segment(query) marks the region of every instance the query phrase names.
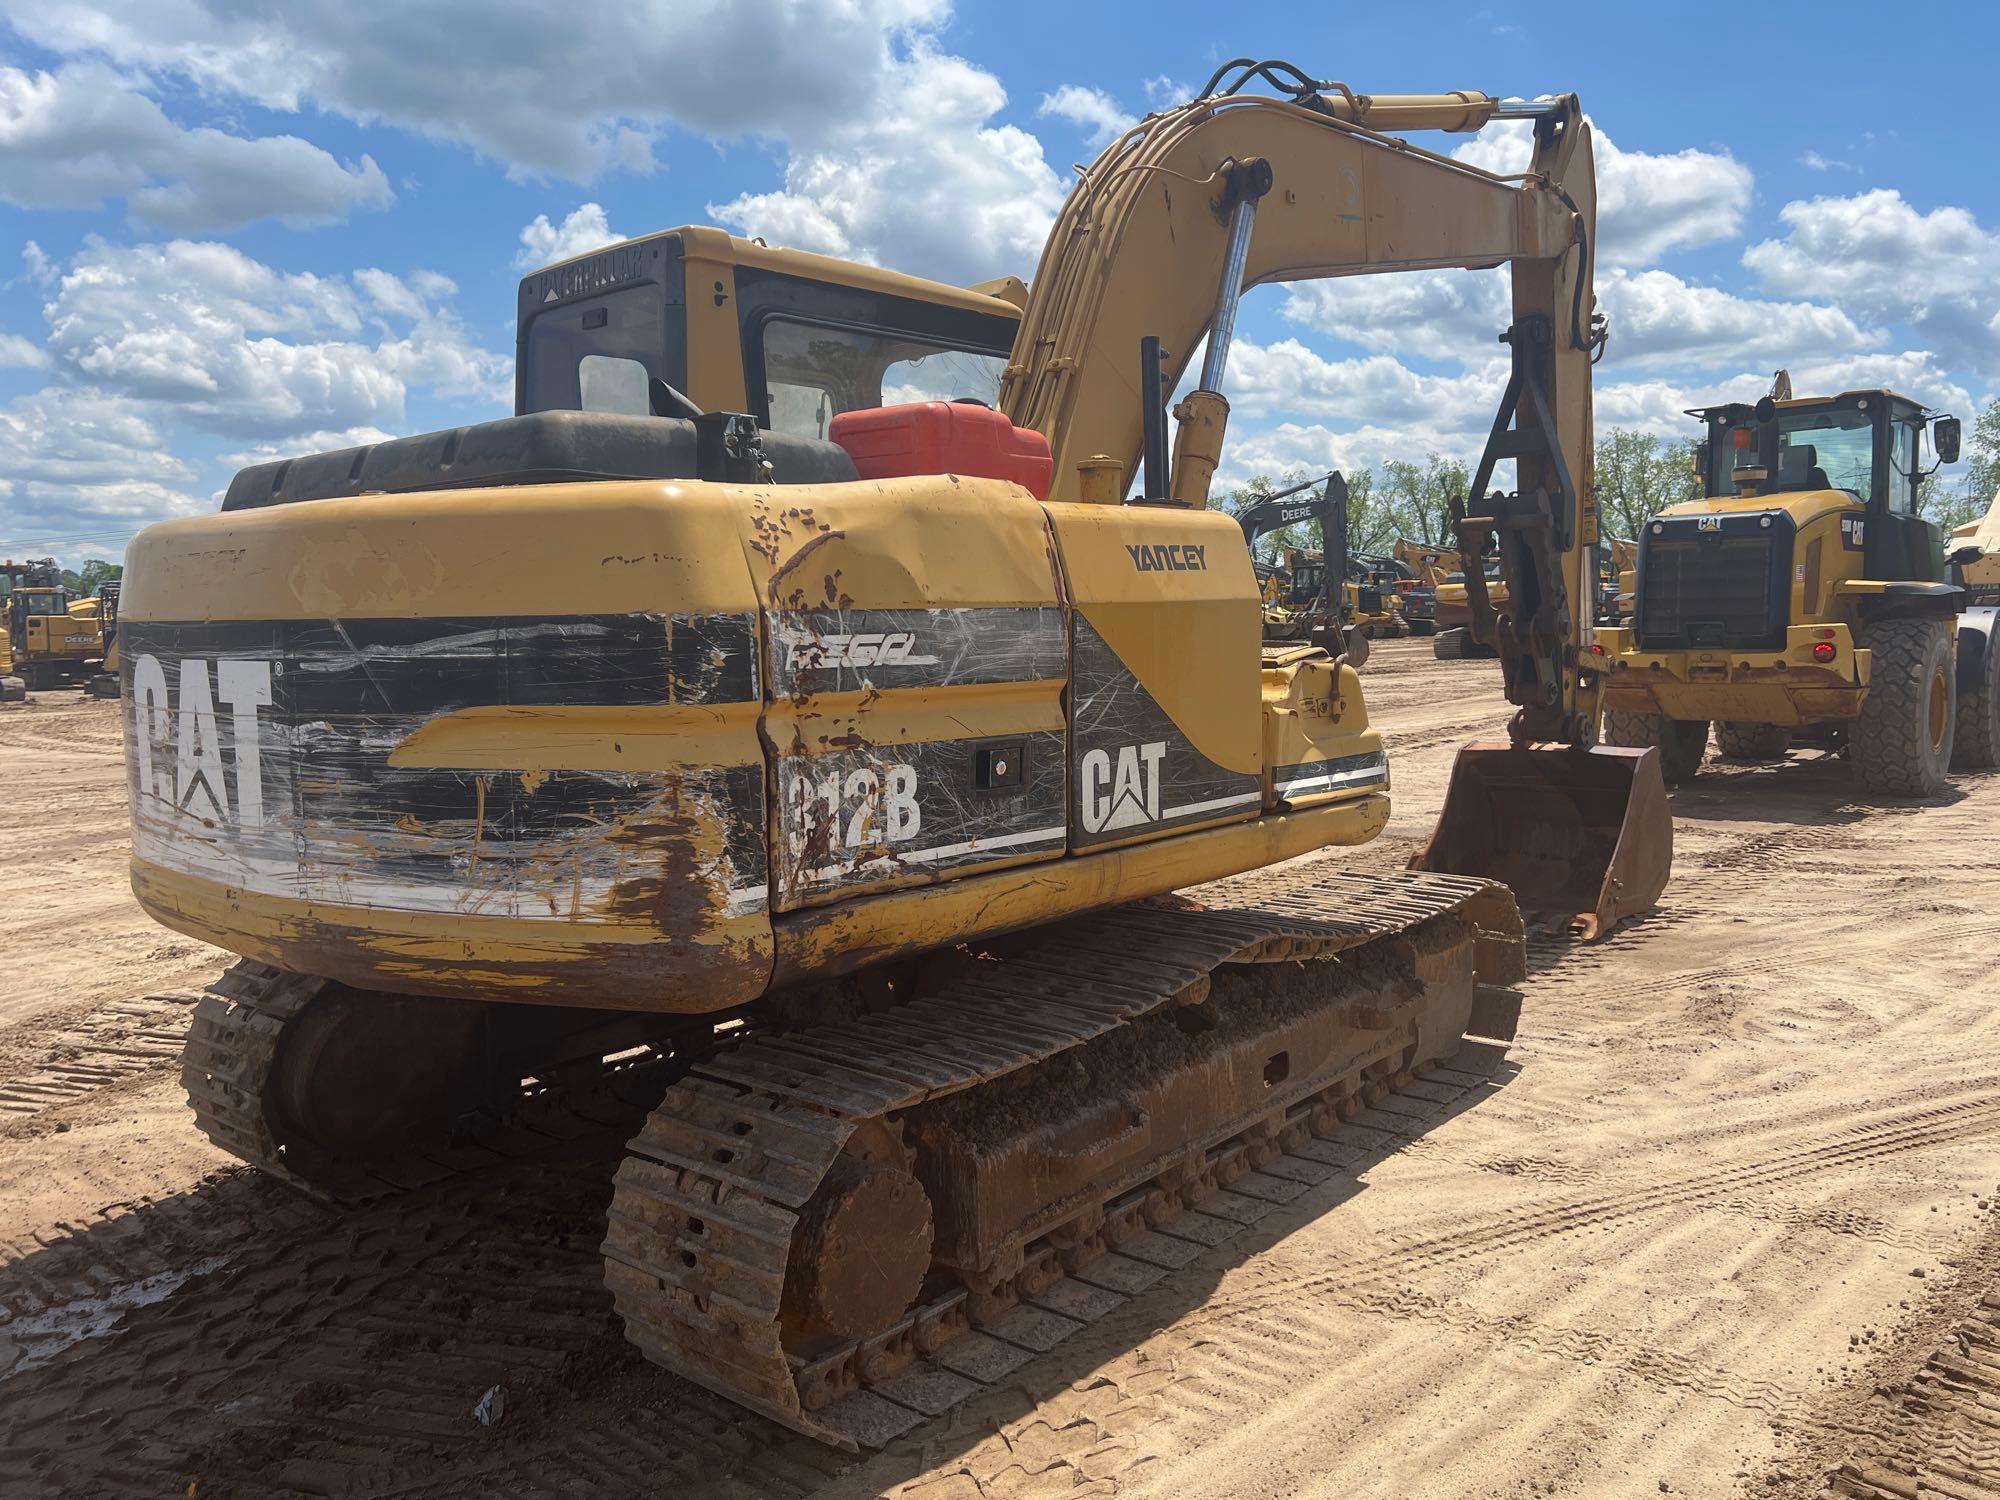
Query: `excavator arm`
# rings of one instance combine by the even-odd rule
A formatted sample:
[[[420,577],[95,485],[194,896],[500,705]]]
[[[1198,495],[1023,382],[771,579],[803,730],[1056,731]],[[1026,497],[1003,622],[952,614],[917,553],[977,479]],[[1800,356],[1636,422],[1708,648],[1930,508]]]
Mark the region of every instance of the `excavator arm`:
[[[1498,334],[1511,350],[1512,373],[1472,490],[1455,509],[1462,551],[1476,557],[1498,544],[1509,613],[1495,617],[1477,569],[1466,573],[1479,636],[1496,646],[1514,714],[1508,746],[1467,747],[1454,771],[1451,797],[1421,865],[1506,878],[1531,916],[1591,937],[1657,898],[1670,864],[1671,830],[1656,761],[1593,750],[1597,682],[1578,646],[1590,624],[1598,527],[1593,476],[1591,366],[1605,335],[1592,298],[1595,190],[1590,128],[1574,95],[1524,105],[1472,91],[1430,96],[1367,96],[1267,63],[1245,66],[1235,86],[1259,77],[1286,90],[1288,98],[1214,93],[1139,123],[1086,170],[1050,233],[1000,392],[1001,410],[1051,439],[1056,499],[1117,499],[1138,483],[1140,501],[1203,507],[1227,430],[1226,371],[1241,292],[1264,283],[1421,269],[1512,267],[1513,323]],[[1532,120],[1534,151],[1524,174],[1500,175],[1415,146],[1391,132],[1429,129],[1469,134],[1502,117]],[[1176,407],[1171,467],[1161,406],[1206,339],[1197,385]],[[1511,466],[1514,490],[1488,489]]]
[[[1162,454],[1142,455],[1159,402],[1141,359],[1142,344],[1159,341],[1158,391],[1174,387],[1205,338],[1206,354],[1198,387],[1180,404],[1171,475],[1143,487],[1146,499],[1203,505],[1224,437],[1228,407],[1222,388],[1240,292],[1263,283],[1449,267],[1513,266],[1515,323],[1545,325],[1548,337],[1535,348],[1540,447],[1514,456],[1521,489],[1551,495],[1570,598],[1588,598],[1588,548],[1597,535],[1594,502],[1569,476],[1590,474],[1591,247],[1595,205],[1590,133],[1576,98],[1510,105],[1473,90],[1437,96],[1359,96],[1333,84],[1283,99],[1244,95],[1205,98],[1143,121],[1101,156],[1072,193],[1045,248],[999,399],[1003,412],[1051,438],[1056,498],[1081,498],[1092,461],[1115,460],[1126,490],[1143,456],[1158,476]],[[1388,132],[1421,129],[1474,132],[1498,118],[1532,118],[1537,142],[1528,173],[1504,177],[1420,148]]]

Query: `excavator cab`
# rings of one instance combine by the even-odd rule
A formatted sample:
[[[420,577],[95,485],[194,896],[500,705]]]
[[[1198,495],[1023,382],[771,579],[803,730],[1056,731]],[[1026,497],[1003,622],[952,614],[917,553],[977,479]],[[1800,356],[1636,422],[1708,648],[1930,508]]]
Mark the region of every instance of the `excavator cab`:
[[[515,412],[518,417],[551,410],[684,418],[708,411],[748,413],[766,430],[817,441],[828,438],[833,417],[848,411],[904,402],[970,400],[993,404],[1013,344],[1026,289],[1015,277],[963,288],[809,253],[769,247],[707,226],[685,226],[622,243],[531,272],[519,284]]]

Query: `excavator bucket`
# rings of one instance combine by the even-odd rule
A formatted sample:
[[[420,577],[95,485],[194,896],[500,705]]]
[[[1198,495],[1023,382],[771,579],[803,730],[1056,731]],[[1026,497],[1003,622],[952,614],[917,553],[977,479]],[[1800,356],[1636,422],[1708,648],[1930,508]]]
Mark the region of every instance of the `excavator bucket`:
[[[1528,928],[1593,941],[1608,934],[1620,919],[1654,907],[1672,867],[1672,824],[1656,749],[1474,743],[1461,749],[1454,765],[1443,811],[1427,845],[1411,860],[1411,869],[1479,876],[1501,881],[1513,890]]]

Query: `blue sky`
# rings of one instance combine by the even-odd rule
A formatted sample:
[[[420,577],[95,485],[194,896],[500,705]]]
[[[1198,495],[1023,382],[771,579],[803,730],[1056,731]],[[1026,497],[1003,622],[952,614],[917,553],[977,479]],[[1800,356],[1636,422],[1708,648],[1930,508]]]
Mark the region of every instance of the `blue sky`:
[[[684,222],[704,222],[953,280],[1028,273],[1070,173],[1121,119],[1181,99],[1227,56],[1276,56],[1365,91],[1579,92],[1600,133],[1601,296],[1614,330],[1597,389],[1600,423],[1682,432],[1684,404],[1760,392],[1779,363],[1806,389],[1887,383],[1965,415],[2000,392],[2000,181],[1990,169],[1985,101],[2000,28],[1991,5],[1942,4],[1910,17],[1840,5],[1583,5],[1556,12],[1475,6],[944,5],[938,0],[644,0],[598,8],[507,0],[68,0],[60,6],[0,3],[0,550],[113,555],[149,519],[209,508],[237,463],[502,414],[510,403],[513,285],[528,261]],[[1224,477],[1445,452],[1471,461],[1504,377],[1491,336],[1504,318],[1491,275],[1444,273],[1253,293],[1229,390],[1236,409]],[[1524,150],[1499,130],[1424,142],[1494,164]]]

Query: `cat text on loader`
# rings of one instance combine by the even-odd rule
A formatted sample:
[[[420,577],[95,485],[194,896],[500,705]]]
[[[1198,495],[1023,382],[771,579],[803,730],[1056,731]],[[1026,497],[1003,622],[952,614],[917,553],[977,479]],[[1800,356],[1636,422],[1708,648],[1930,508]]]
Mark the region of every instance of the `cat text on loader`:
[[[1956,459],[1960,425],[1888,390],[1866,390],[1829,397],[1765,399],[1696,411],[1708,434],[1697,453],[1707,498],[1674,505],[1647,521],[1639,538],[1634,618],[1596,634],[1605,667],[1605,737],[1613,743],[1658,745],[1670,783],[1695,776],[1713,724],[1724,756],[1747,760],[1780,760],[1793,741],[1845,748],[1856,782],[1878,796],[1928,796],[1940,790],[1949,767],[1991,766],[2000,750],[2000,679],[1981,625],[1961,626],[1966,590],[1950,580],[1942,530],[1916,513],[1926,430],[1941,461]]]
[[[1254,282],[1396,267],[1515,264],[1518,316],[1559,330],[1536,379],[1571,473],[1588,464],[1589,136],[1575,99],[1508,108],[1481,94],[1365,99],[1268,64],[1136,127],[1081,179],[1050,239],[999,392],[999,406],[786,402],[829,438],[691,406],[663,375],[591,363],[661,346],[696,366],[710,286],[690,287],[643,336],[594,304],[617,297],[620,260],[551,287],[576,336],[536,355],[573,364],[575,402],[617,391],[620,412],[535,405],[500,423],[246,472],[222,515],[163,523],[134,541],[120,616],[137,896],[157,919],[245,956],[197,1007],[183,1073],[202,1129],[245,1160],[322,1197],[375,1196],[473,1169],[638,1097],[647,1114],[616,1177],[606,1274],[630,1337],[663,1366],[831,1443],[881,1442],[1007,1371],[1102,1302],[1136,1240],[1453,1050],[1523,972],[1520,915],[1505,886],[1454,872],[1365,877],[1326,863],[1171,898],[1170,893],[1378,835],[1388,815],[1388,766],[1353,670],[1312,645],[1260,652],[1256,578],[1238,525],[1203,506],[1224,433],[1224,385],[1238,294]],[[1507,662],[1527,738],[1569,737],[1559,748],[1469,752],[1487,827],[1508,823],[1487,756],[1543,766],[1534,794],[1654,769],[1651,753],[1582,751],[1574,639],[1553,607]],[[1475,129],[1504,112],[1535,120],[1535,171],[1506,179],[1417,151],[1383,130]],[[1577,588],[1590,521],[1539,489],[1520,525],[1524,595]],[[787,368],[855,370],[850,323],[797,318]],[[1169,460],[1161,395],[1206,333],[1208,354]],[[434,488],[354,495],[372,467],[407,480],[430,462]],[[1574,809],[1527,840],[1580,855]],[[1252,78],[1280,81],[1285,99],[1238,94]],[[598,355],[588,337],[610,329],[629,353]]]

